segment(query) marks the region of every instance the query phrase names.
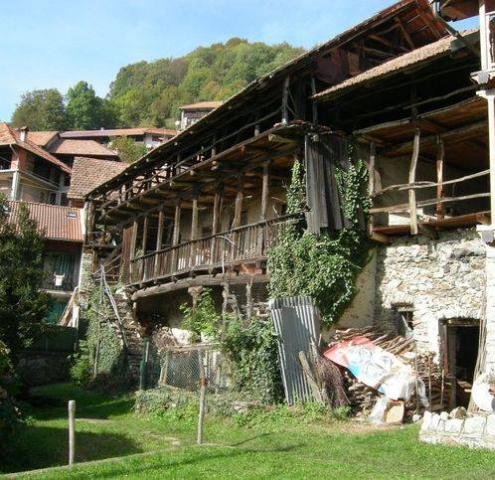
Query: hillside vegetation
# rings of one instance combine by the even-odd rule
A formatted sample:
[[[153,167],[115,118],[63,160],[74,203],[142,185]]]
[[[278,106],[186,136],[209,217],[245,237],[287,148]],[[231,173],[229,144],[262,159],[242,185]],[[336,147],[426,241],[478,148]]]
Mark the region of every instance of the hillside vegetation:
[[[235,37],[226,42],[198,48],[183,57],[161,59],[151,62],[143,61],[120,68],[106,98],[97,97],[92,86],[83,80],[70,88],[65,96],[55,89],[27,91],[22,97],[12,117],[12,122],[15,127],[26,125],[33,130],[43,130],[82,129],[141,126],[164,126],[173,128],[178,115],[178,106],[205,100],[225,100],[258,77],[265,74],[300,54],[303,50],[286,44],[268,45],[260,42],[252,43]]]

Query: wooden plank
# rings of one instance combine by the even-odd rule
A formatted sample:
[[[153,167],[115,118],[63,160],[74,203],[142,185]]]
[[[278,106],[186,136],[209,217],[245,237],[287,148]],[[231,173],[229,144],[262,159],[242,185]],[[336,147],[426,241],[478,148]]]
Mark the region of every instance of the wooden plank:
[[[443,183],[444,177],[444,162],[445,152],[444,143],[442,139],[438,136],[437,145],[438,149],[437,154],[436,164],[437,178],[437,197],[439,200],[444,197],[444,187]],[[436,216],[438,220],[444,219],[445,214],[445,206],[441,203],[437,203],[436,208]]]
[[[415,132],[415,135],[413,145],[413,152],[409,172],[409,183],[414,183],[416,179],[416,173],[419,156],[420,142],[420,131],[418,128]],[[418,232],[417,214],[416,205],[416,193],[414,189],[409,189],[408,193],[409,201],[410,223],[410,233],[415,236]]]

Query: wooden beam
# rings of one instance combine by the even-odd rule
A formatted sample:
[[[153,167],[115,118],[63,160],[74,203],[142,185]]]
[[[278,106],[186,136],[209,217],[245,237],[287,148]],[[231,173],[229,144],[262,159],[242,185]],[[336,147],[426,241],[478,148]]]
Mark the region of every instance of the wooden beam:
[[[135,218],[132,227],[132,233],[130,251],[130,259],[132,259],[135,257],[137,240],[138,228],[138,220],[136,219]]]
[[[268,207],[269,195],[270,172],[269,165],[269,161],[264,163],[263,167],[262,184],[261,204],[260,217],[260,221],[266,220]]]
[[[444,196],[444,187],[443,183],[444,177],[444,163],[445,153],[444,142],[439,136],[437,142],[438,147],[437,158],[436,162],[437,180],[437,197],[440,201]],[[437,220],[442,220],[445,215],[445,207],[443,203],[438,203],[436,206],[436,216]]]
[[[410,165],[409,174],[409,183],[414,183],[416,179],[416,173],[419,156],[420,142],[420,130],[416,129],[413,144],[413,152]],[[418,234],[417,212],[416,207],[416,193],[414,189],[409,189],[408,193],[409,201],[410,223],[410,232],[413,236]]]
[[[283,84],[282,101],[282,122],[283,124],[287,124],[289,120],[288,108],[289,96],[290,81],[290,77],[288,74],[285,79]]]
[[[193,197],[192,204],[191,230],[190,239],[191,240],[196,240],[198,237],[198,194],[197,194]]]
[[[370,144],[369,161],[369,169],[368,176],[369,174],[368,193],[371,200],[374,196],[375,190],[375,177],[376,173],[375,169],[376,157],[376,148],[375,143],[371,142]],[[373,215],[370,213],[368,221],[368,232],[370,236],[373,232],[373,226],[374,222]]]
[[[172,241],[172,245],[174,246],[178,245],[180,237],[180,233],[181,213],[181,203],[182,202],[178,201],[175,207],[174,220],[173,230]]]
[[[224,191],[223,190],[223,184],[220,184],[215,192],[213,206],[212,232],[212,235],[216,235],[219,231],[221,215],[221,208],[223,200]]]
[[[159,211],[158,222],[158,227],[156,245],[155,250],[157,251],[161,250],[163,239],[164,221],[165,219],[164,210],[163,208]],[[159,274],[159,261],[160,255],[155,255],[154,269],[154,273],[155,279]]]
[[[236,228],[241,226],[242,209],[243,205],[244,191],[244,178],[242,174],[238,178],[238,188],[236,197],[235,202],[234,212],[234,216],[232,228]]]

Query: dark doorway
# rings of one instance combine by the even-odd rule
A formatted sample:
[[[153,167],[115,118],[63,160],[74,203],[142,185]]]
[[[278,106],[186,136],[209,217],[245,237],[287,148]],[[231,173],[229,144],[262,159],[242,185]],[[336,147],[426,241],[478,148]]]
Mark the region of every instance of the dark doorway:
[[[442,322],[441,326],[442,336],[444,369],[452,381],[454,387],[450,401],[450,407],[461,406],[467,407],[469,402],[478,353],[479,341],[479,325],[478,321],[470,319],[451,319]]]

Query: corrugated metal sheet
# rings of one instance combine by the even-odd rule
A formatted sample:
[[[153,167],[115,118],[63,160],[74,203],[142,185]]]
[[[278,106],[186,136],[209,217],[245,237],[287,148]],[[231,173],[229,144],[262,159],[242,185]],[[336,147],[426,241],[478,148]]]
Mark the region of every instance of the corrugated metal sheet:
[[[300,363],[298,355],[301,351],[305,353],[308,359],[312,358],[313,345],[318,346],[320,331],[320,317],[319,312],[312,299],[308,297],[288,297],[270,301],[270,309],[275,329],[279,339],[279,356],[286,399],[290,405],[300,402],[313,401],[315,400]]]
[[[31,219],[37,222],[40,232],[43,232],[46,238],[53,240],[66,241],[83,243],[83,234],[81,220],[81,209],[70,207],[28,202],[8,201],[10,212],[10,220],[17,223],[21,204],[23,203],[28,207]]]

